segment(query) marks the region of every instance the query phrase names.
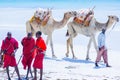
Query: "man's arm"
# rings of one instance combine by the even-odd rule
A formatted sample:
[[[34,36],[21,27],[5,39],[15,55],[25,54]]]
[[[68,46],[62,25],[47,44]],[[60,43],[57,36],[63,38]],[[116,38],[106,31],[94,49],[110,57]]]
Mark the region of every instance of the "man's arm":
[[[15,56],[16,51],[17,52],[18,47],[18,43],[15,39],[15,42],[13,46],[14,46],[14,52],[10,55]]]
[[[11,56],[15,56],[15,54],[17,51],[17,49],[15,49],[13,53],[12,52]]]

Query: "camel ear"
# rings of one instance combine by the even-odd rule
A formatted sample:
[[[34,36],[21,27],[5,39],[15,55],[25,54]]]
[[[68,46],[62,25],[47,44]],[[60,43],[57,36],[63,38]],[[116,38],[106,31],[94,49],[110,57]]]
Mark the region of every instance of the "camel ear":
[[[110,16],[107,17],[110,18]]]

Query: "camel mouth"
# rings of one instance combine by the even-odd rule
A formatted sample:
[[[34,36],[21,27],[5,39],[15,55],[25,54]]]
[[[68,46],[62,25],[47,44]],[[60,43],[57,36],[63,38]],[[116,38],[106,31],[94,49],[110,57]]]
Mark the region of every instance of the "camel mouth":
[[[117,18],[117,22],[119,22],[119,18]]]

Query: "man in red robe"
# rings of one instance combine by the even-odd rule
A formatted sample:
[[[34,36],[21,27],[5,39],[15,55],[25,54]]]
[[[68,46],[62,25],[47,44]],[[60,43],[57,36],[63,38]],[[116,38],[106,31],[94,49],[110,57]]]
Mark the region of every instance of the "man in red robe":
[[[36,54],[35,59],[33,64],[34,70],[34,80],[37,80],[37,69],[40,69],[40,80],[42,80],[43,68],[43,64],[44,54],[46,50],[46,48],[47,48],[45,43],[42,37],[41,36],[42,34],[39,30],[36,34],[37,39],[36,42]]]
[[[33,76],[31,70],[31,64],[33,59],[34,51],[35,50],[33,50],[35,46],[35,41],[33,37],[32,39],[32,33],[28,33],[27,36],[28,37],[24,37],[21,42],[21,43],[23,47],[23,54],[22,63],[24,67],[25,70],[27,66],[28,67],[27,72],[26,79],[28,79],[28,75],[30,71],[31,75],[32,78]]]
[[[4,54],[4,61],[3,68],[6,68],[7,74],[8,76],[8,80],[11,80],[9,73],[9,66],[14,67],[15,67],[15,70],[18,76],[18,80],[21,80],[20,77],[19,71],[17,65],[15,57],[15,54],[18,48],[18,43],[13,37],[12,39],[12,35],[11,32],[8,32],[7,34],[7,38],[6,36],[5,40],[2,41],[1,52],[2,53]]]

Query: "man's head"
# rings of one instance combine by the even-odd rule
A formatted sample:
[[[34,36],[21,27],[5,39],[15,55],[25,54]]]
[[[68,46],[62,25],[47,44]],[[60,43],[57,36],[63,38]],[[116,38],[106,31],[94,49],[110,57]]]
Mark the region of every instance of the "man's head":
[[[102,29],[102,33],[105,34],[106,30],[107,29]]]
[[[38,38],[42,35],[41,31],[37,31],[39,32],[36,32],[36,37]]]
[[[27,36],[29,39],[32,37],[32,33],[28,33]]]
[[[12,35],[11,31],[10,33],[9,31],[7,34],[8,39],[11,39]]]

